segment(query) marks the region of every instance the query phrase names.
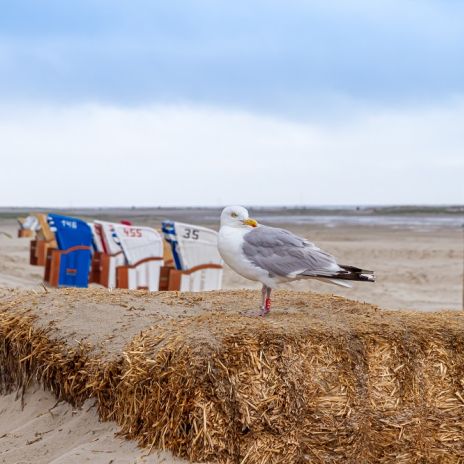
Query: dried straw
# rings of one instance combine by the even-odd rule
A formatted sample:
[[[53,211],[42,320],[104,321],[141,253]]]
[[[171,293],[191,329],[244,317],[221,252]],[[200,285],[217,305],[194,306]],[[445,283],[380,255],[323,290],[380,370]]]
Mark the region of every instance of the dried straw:
[[[248,464],[269,463],[337,462],[368,463],[464,462],[464,315],[455,313],[428,314],[389,312],[339,298],[313,297],[304,307],[291,313],[277,312],[265,321],[244,316],[236,312],[210,311],[158,323],[144,330],[131,341],[124,353],[110,361],[98,356],[87,345],[76,346],[52,339],[46,330],[39,328],[35,316],[21,312],[22,298],[0,304],[0,382],[4,389],[27,384],[32,377],[42,382],[59,396],[77,405],[90,396],[96,397],[101,418],[116,420],[121,426],[121,433],[147,447],[168,449],[190,460]]]

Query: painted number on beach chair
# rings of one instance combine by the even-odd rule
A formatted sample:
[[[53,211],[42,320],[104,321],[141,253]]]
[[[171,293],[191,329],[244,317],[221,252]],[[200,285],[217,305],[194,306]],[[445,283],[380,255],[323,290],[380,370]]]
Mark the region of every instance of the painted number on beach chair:
[[[186,228],[185,231],[184,235],[182,237],[186,239],[190,239],[197,240],[199,237],[199,230],[197,229]]]
[[[128,237],[134,238],[138,238],[142,237],[142,230],[138,228],[124,228],[123,230],[125,235]]]
[[[68,227],[73,229],[77,229],[77,223],[76,221],[66,220],[61,220],[63,227]]]

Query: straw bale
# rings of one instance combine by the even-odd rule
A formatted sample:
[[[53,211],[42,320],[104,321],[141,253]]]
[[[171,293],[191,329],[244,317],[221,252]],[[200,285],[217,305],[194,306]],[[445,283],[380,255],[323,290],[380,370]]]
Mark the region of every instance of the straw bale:
[[[154,294],[89,290],[58,292],[37,297],[26,293],[14,293],[0,299],[0,383],[3,389],[26,385],[31,378],[41,381],[60,397],[77,404],[89,397],[95,397],[101,418],[117,420],[124,436],[137,439],[142,446],[169,449],[178,455],[197,461],[250,464],[265,463],[464,463],[464,314],[455,312],[423,313],[384,311],[370,305],[339,298],[306,293],[277,292],[276,296],[277,310],[264,320],[244,314],[259,297],[253,292],[217,292],[191,295],[174,293]],[[102,333],[91,335],[93,320],[79,328],[79,317],[91,319],[97,307],[108,326]]]
[[[88,396],[86,386],[88,373],[85,369],[89,347],[80,344],[74,348],[69,349],[64,342],[51,340],[46,329],[33,327],[36,317],[22,311],[1,311],[0,316],[0,392],[4,394],[16,389],[25,389],[33,380],[41,383],[58,397],[75,405],[81,404]],[[12,310],[13,304],[8,309]]]
[[[313,326],[303,317],[293,316],[293,327],[284,318],[275,316],[274,324],[233,315],[211,314],[175,324],[168,333],[161,327],[154,327],[135,339],[128,350],[124,369],[126,373],[118,389],[119,420],[128,436],[139,439],[142,445],[168,448],[191,459],[249,463],[272,462],[443,462],[457,462],[464,454],[464,403],[459,398],[463,396],[464,374],[463,318],[458,316],[448,331],[433,331],[430,324],[418,325],[416,315],[395,315],[398,321],[390,326],[373,322],[366,327],[361,323],[357,330],[350,321],[344,330]],[[215,343],[202,344],[198,335],[206,326]]]

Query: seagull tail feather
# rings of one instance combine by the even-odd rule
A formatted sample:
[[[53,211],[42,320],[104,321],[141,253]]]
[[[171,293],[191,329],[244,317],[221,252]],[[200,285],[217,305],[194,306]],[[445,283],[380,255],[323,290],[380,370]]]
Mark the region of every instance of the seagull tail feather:
[[[375,282],[375,278],[374,271],[365,270],[353,266],[339,265],[342,271],[337,272],[335,276],[337,279],[359,281]]]
[[[338,285],[347,286],[351,286],[340,281],[358,281],[375,282],[375,276],[373,271],[365,270],[353,266],[339,265],[340,270],[331,272],[332,271],[318,272],[310,271],[304,272],[298,275],[313,278],[320,280],[329,281]]]

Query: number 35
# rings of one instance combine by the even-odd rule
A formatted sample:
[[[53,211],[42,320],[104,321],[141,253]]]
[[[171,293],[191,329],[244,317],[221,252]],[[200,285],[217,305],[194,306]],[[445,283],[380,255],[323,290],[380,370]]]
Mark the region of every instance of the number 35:
[[[184,233],[183,238],[188,239],[192,238],[190,239],[197,240],[199,237],[199,230],[196,229],[186,228]]]

